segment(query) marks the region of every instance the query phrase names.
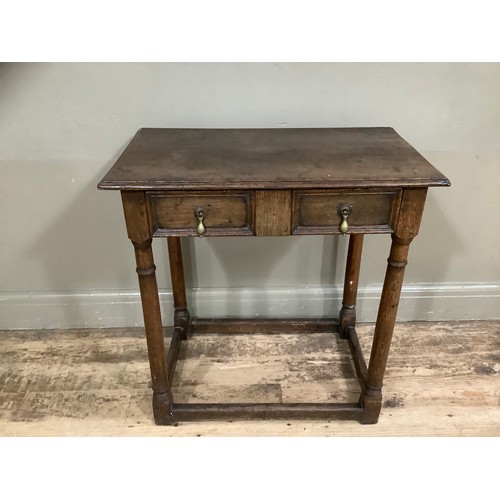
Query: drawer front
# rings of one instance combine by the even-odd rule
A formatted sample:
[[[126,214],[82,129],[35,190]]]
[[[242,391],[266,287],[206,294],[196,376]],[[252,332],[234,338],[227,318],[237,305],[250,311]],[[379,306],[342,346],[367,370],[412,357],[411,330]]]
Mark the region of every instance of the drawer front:
[[[204,230],[203,236],[244,235],[251,235],[255,234],[254,225],[254,196],[253,191],[181,192],[148,192],[150,222],[154,236],[199,236],[198,229],[200,221],[198,214],[202,213],[202,222]]]
[[[292,234],[341,234],[340,226],[343,220],[339,208],[345,206],[349,207],[349,214],[346,219],[348,226],[347,233],[389,233],[394,231],[398,217],[402,190],[367,191],[363,190],[315,190],[311,191],[295,191],[293,198]]]

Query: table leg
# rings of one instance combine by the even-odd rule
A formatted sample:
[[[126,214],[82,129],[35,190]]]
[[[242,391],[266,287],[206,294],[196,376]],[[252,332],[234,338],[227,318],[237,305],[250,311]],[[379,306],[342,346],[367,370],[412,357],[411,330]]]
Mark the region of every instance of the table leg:
[[[167,373],[167,367],[159,298],[151,244],[151,240],[139,243],[133,242],[135,251],[144,319],[153,391],[153,411],[156,424],[164,425],[173,423],[173,418],[171,408],[173,400]]]
[[[342,307],[339,316],[339,327],[340,337],[344,339],[348,337],[348,327],[354,327],[356,320],[356,301],[358,286],[362,251],[364,234],[351,234],[349,238],[349,243],[345,275]]]
[[[377,423],[382,404],[382,393],[383,379],[387,363],[401,291],[410,243],[417,234],[419,227],[427,190],[425,187],[417,189],[408,189],[404,191],[398,224],[395,232],[392,236],[392,242],[376,323],[368,370],[360,400],[364,410],[361,422],[365,424]]]
[[[174,326],[182,329],[183,335],[183,339],[187,339],[191,332],[190,315],[187,306],[184,272],[181,243],[181,237],[167,237],[168,251],[171,277],[174,306]]]
[[[376,324],[367,378],[361,400],[364,406],[363,423],[377,423],[380,412],[382,401],[382,392],[383,378],[389,353],[404,274],[410,240],[400,240],[394,236],[390,253]]]
[[[161,425],[173,424],[172,406],[173,402],[168,375],[160,307],[153,255],[151,244],[152,240],[147,217],[147,205],[144,193],[131,191],[122,191],[122,198],[128,235],[134,246],[142,305],[153,391],[153,411],[155,423]]]

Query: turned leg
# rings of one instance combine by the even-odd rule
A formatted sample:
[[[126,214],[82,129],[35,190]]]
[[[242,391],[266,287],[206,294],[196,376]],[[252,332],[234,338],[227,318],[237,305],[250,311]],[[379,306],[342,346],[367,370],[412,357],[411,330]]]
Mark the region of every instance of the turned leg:
[[[183,335],[183,339],[187,339],[190,334],[190,315],[187,306],[184,273],[181,244],[180,237],[167,237],[169,259],[172,287],[174,306],[174,326],[182,329]]]
[[[394,328],[410,243],[418,232],[427,189],[419,189],[408,189],[404,192],[398,224],[395,232],[392,236],[392,242],[376,323],[368,370],[360,400],[364,408],[361,422],[365,424],[377,423],[382,405],[382,393],[383,379],[387,363]]]
[[[123,191],[122,198],[128,234],[134,246],[143,312],[153,392],[153,410],[155,423],[161,425],[173,424],[172,406],[173,400],[170,388],[166,358],[159,299],[152,248],[151,245],[152,241],[147,218],[145,197],[143,192]]]
[[[156,424],[173,424],[171,408],[172,402],[172,396],[168,379],[163,332],[157,284],[151,244],[151,240],[143,242],[133,242],[135,251],[144,319],[153,391],[153,411]]]
[[[393,236],[390,254],[377,318],[368,371],[367,378],[361,400],[364,407],[363,423],[376,423],[381,410],[383,378],[388,358],[400,295],[409,247],[411,240],[401,240]]]
[[[356,320],[356,300],[358,287],[362,250],[364,234],[350,234],[347,258],[344,285],[342,307],[339,316],[339,330],[341,338],[347,338],[349,327],[354,327]]]

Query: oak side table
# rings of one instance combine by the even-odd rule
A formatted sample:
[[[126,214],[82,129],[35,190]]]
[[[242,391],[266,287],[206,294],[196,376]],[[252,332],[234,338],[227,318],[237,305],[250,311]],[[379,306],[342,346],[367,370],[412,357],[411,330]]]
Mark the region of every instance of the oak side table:
[[[168,425],[178,421],[198,419],[302,418],[355,419],[365,424],[377,423],[381,408],[383,382],[410,243],[418,232],[428,187],[450,185],[449,181],[391,128],[229,129],[164,129],[144,128],[139,130],[117,161],[97,186],[101,189],[120,190],[128,235],[134,246],[144,319],[153,390],[153,411],[156,424]],[[312,235],[350,234],[342,306],[338,319],[191,318],[187,305],[180,238],[191,237]],[[332,331],[348,341],[361,391],[359,403],[231,404],[176,404],[172,398],[171,385],[181,342],[193,334],[214,333],[287,333]],[[356,298],[364,234],[390,233],[392,241],[368,365],[363,355],[356,331]],[[154,237],[167,237],[174,306],[174,328],[169,350],[166,354],[151,242]]]

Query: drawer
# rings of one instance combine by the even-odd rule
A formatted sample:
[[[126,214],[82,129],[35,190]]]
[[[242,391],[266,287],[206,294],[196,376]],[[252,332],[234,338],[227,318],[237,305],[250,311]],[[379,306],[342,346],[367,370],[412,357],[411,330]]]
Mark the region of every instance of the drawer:
[[[394,231],[398,217],[402,190],[396,189],[394,190],[326,190],[294,191],[293,198],[292,234],[341,234],[340,228],[343,218],[340,212],[341,207],[348,206],[349,214],[346,220],[348,224],[348,233],[389,233]]]
[[[246,235],[251,235],[255,234],[254,225],[254,196],[253,191],[212,191],[208,192],[198,191],[174,191],[170,192],[148,192],[149,217],[154,236],[199,236],[197,229],[200,223],[205,230],[203,236]]]

